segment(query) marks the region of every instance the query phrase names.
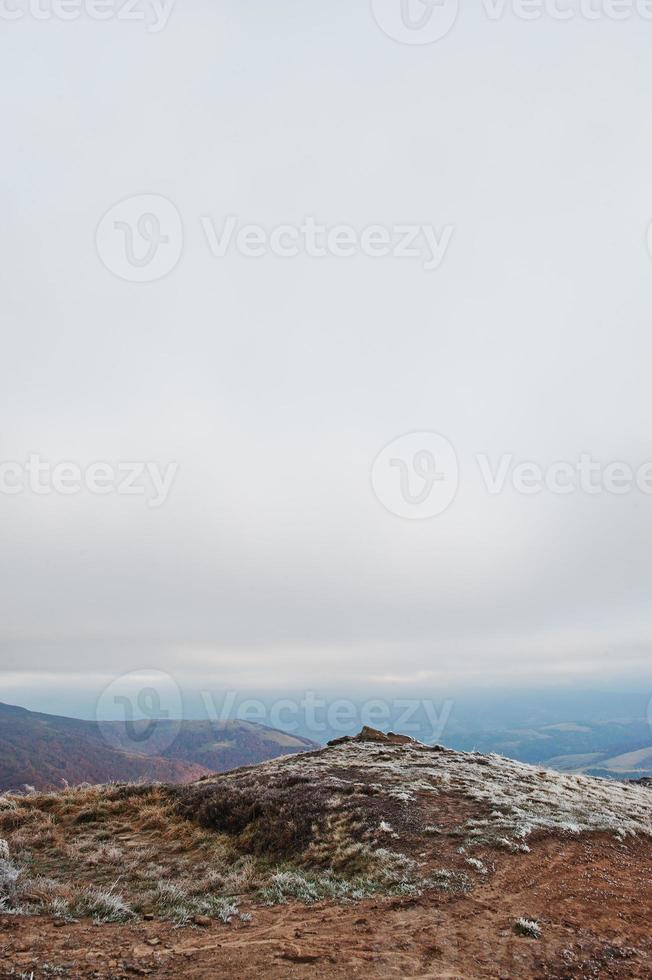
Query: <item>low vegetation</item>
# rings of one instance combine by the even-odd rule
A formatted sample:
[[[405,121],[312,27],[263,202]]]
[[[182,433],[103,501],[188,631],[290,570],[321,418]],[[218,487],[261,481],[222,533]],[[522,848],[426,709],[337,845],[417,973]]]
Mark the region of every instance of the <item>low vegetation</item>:
[[[522,917],[517,919],[515,925],[515,931],[519,934],[530,938],[539,939],[541,936],[541,928],[538,921]]]
[[[122,922],[141,917],[165,919],[175,925],[247,919],[256,906],[292,902],[354,902],[373,895],[415,896],[430,891],[461,895],[490,877],[500,852],[525,853],[535,833],[571,834],[607,832],[619,839],[652,833],[652,795],[647,788],[547,772],[497,757],[458,753],[409,742],[400,744],[374,736],[204,779],[187,786],[124,784],[79,787],[59,792],[35,792],[0,797],[0,911],[16,915],[41,913],[68,920],[88,917],[99,923]],[[534,926],[521,919],[516,930],[532,936]]]

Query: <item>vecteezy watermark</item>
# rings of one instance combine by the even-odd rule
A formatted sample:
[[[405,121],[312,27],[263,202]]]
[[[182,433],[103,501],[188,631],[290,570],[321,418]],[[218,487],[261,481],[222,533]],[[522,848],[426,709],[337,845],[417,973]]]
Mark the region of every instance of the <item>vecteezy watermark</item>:
[[[349,224],[325,225],[309,214],[297,224],[283,223],[268,229],[260,224],[245,222],[231,214],[219,222],[206,214],[199,217],[199,225],[210,253],[215,259],[223,259],[232,253],[251,260],[272,257],[285,260],[299,257],[349,259],[359,255],[372,259],[388,258],[420,261],[424,270],[433,271],[440,267],[450,247],[454,232],[452,224],[438,228],[430,224],[374,224],[359,228]],[[96,233],[96,246],[99,257],[108,270],[128,282],[148,283],[162,278],[172,272],[180,260],[184,242],[183,222],[176,206],[166,198],[156,194],[144,194],[125,199],[109,209],[99,222]]]
[[[519,495],[536,495],[545,492],[561,496],[577,493],[593,496],[604,494],[622,496],[637,492],[646,495],[652,495],[652,461],[646,461],[635,467],[624,461],[610,461],[605,463],[593,458],[591,454],[583,453],[574,461],[556,461],[546,465],[531,461],[519,461],[511,454],[504,454],[494,461],[484,454],[477,454],[475,458],[486,490],[489,494],[498,495],[510,486]]]
[[[652,21],[652,0],[482,0],[474,9],[480,11],[489,22],[498,22],[508,15],[522,21],[535,22],[546,19],[557,22],[584,21],[591,22],[604,20],[618,22],[628,21],[635,17],[646,22]],[[451,32],[457,20],[459,9],[459,0],[371,0],[372,13],[378,25],[388,37],[403,44],[418,45],[430,44],[442,39]]]
[[[623,496],[636,492],[652,497],[652,460],[644,461],[637,466],[619,460],[604,462],[587,453],[580,454],[576,461],[561,460],[543,464],[530,460],[519,460],[510,452],[493,459],[487,454],[477,453],[472,457],[474,465],[468,470],[486,493],[493,497],[509,490],[520,495],[533,496],[546,492],[558,496],[566,496],[579,493],[588,496],[608,495]],[[388,511],[397,516],[413,520],[428,519],[443,513],[454,501],[459,488],[459,470],[457,453],[449,440],[434,432],[413,432],[392,441],[376,456],[371,468],[371,483],[376,496]]]
[[[0,0],[0,20],[11,21],[30,19],[41,21],[50,21],[55,20],[67,22],[77,21],[83,17],[100,22],[111,20],[123,22],[134,22],[146,25],[147,33],[158,34],[166,27],[176,0]]]
[[[180,214],[175,205],[162,195],[144,194],[128,198],[116,204],[108,210],[99,223],[96,233],[97,252],[107,269],[120,278],[130,282],[147,283],[162,279],[175,268],[181,257],[184,239],[183,226]]]
[[[394,440],[382,449],[373,462],[371,473],[371,481],[376,496],[389,512],[403,518],[414,520],[426,520],[443,513],[453,502],[457,493],[459,476],[457,456],[452,444],[443,436],[432,432],[412,432]]]
[[[183,703],[180,689],[174,678],[161,670],[136,670],[123,675],[113,680],[103,691],[97,700],[95,714],[99,729],[106,742],[114,748],[132,750],[142,754],[158,755],[165,751],[175,740],[183,723]]]
[[[438,269],[445,258],[455,229],[448,224],[440,230],[429,224],[398,224],[390,226],[375,224],[359,229],[349,224],[326,225],[317,221],[313,215],[307,215],[300,224],[280,224],[269,231],[259,224],[241,223],[236,216],[229,215],[219,230],[210,216],[202,216],[200,220],[211,252],[215,258],[224,258],[230,250],[249,258],[260,258],[270,255],[285,259],[297,257],[302,254],[311,258],[324,258],[328,256],[345,259],[361,255],[371,258],[419,259],[427,272]]]
[[[165,465],[150,461],[93,462],[84,467],[75,462],[61,461],[54,463],[44,459],[38,454],[30,454],[25,462],[11,461],[0,461],[0,494],[8,496],[29,493],[39,496],[55,494],[71,496],[86,492],[93,495],[130,495],[146,497],[148,508],[155,509],[164,505],[172,489],[179,467],[176,461]]]
[[[433,43],[445,37],[455,25],[459,10],[459,0],[371,0],[371,8],[376,22],[387,36],[404,44],[421,45]]]
[[[518,19],[526,21],[538,21],[546,18],[561,22],[580,20],[592,21],[607,20],[619,22],[630,20],[634,15],[645,21],[652,21],[652,0],[482,0],[482,6],[488,19],[496,22],[507,14],[511,14]]]
[[[259,724],[291,733],[303,732],[318,741],[328,737],[357,733],[364,726],[386,730],[390,728],[401,734],[409,735],[425,742],[438,742],[442,737],[453,710],[454,702],[448,698],[438,705],[430,699],[399,698],[391,699],[376,698],[360,701],[344,698],[328,699],[308,690],[297,698],[289,697],[268,701],[257,698],[244,698],[236,691],[229,691],[219,697],[212,692],[203,689],[201,696],[208,718],[216,725],[236,720]]]

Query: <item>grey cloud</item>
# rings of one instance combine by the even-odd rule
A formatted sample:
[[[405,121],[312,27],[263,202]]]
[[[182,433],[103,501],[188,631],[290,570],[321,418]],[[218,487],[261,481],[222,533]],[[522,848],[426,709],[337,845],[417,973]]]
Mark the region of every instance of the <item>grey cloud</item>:
[[[585,24],[485,22],[469,13],[436,46],[413,49],[392,43],[378,30],[365,4],[202,3],[177,7],[157,35],[133,23],[6,23],[0,38],[0,61],[8,79],[0,97],[4,122],[3,357],[0,363],[0,460],[21,460],[36,451],[54,460],[149,460],[179,468],[166,502],[150,512],[137,497],[0,497],[2,539],[0,657],[7,675],[101,676],[150,664],[200,683],[217,676],[235,684],[307,684],[329,676],[343,688],[459,676],[463,681],[554,674],[585,679],[624,669],[643,675],[652,638],[649,498],[490,498],[478,488],[473,455],[507,453],[542,461],[593,455],[636,462],[652,455],[649,305],[652,262],[646,250],[652,134],[646,125],[652,66],[640,23],[610,24],[598,33]],[[204,214],[274,227],[313,215],[328,225],[419,224],[456,229],[437,271],[407,260],[212,257],[199,220]],[[450,511],[428,522],[405,522],[385,512],[370,490],[370,463],[387,442],[411,430],[433,430],[449,437],[460,459],[461,489]],[[94,250],[95,226],[114,202],[138,193],[159,193],[174,201],[184,220],[184,250],[177,269],[156,283],[128,283],[108,273]]]

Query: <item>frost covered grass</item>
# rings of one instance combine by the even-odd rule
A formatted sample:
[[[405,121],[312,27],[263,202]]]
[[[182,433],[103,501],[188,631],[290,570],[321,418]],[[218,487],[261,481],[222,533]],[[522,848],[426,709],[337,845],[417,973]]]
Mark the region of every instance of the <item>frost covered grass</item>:
[[[15,914],[44,912],[59,918],[91,917],[97,922],[120,922],[151,914],[183,926],[199,917],[228,922],[244,916],[238,909],[244,901],[269,903],[361,900],[372,895],[415,896],[432,889],[457,894],[479,886],[495,865],[497,849],[516,854],[529,852],[528,840],[537,830],[574,834],[608,830],[623,843],[632,835],[652,835],[652,793],[645,787],[547,771],[494,756],[458,752],[417,743],[387,744],[378,740],[352,741],[207,778],[187,786],[112,785],[0,798],[0,909]],[[49,880],[54,867],[57,881]]]
[[[620,837],[639,834],[652,837],[652,798],[645,788],[589,777],[565,774],[521,764],[495,755],[479,758],[483,760],[479,766],[470,755],[465,757],[461,775],[450,774],[450,785],[456,786],[472,799],[491,808],[489,816],[481,820],[470,820],[465,824],[468,840],[480,843],[497,840],[510,849],[522,844],[533,832],[543,830],[574,834],[593,832],[609,832]]]
[[[414,881],[414,863],[402,855],[381,848],[372,853],[365,853],[364,867],[373,868],[373,872],[360,875],[346,876],[338,875],[332,868],[321,871],[289,864],[273,871],[264,887],[259,890],[257,897],[265,904],[272,905],[285,903],[294,900],[309,904],[330,899],[342,902],[357,901],[381,891],[385,893],[402,894],[409,890],[417,890]]]
[[[539,830],[569,834],[606,831],[618,836],[652,835],[652,795],[646,788],[548,771],[495,756],[466,753],[409,742],[397,744],[373,733],[326,748],[205,779],[197,784],[175,788],[180,811],[190,820],[228,835],[235,849],[266,860],[271,870],[258,893],[265,902],[346,900],[371,894],[417,894],[429,888],[463,892],[489,874],[494,862],[487,862],[484,850],[529,853],[528,839]]]
[[[349,901],[363,898],[374,893],[376,889],[373,882],[369,879],[348,880],[336,877],[332,872],[312,873],[301,870],[280,870],[272,874],[268,885],[260,891],[258,897],[265,904],[272,905],[285,903],[292,900],[310,904],[330,898],[340,901]]]
[[[83,890],[74,902],[71,913],[74,917],[91,917],[97,924],[124,922],[134,917],[134,911],[121,895],[111,891],[95,888],[89,888]]]
[[[228,924],[235,917],[240,915],[238,907],[232,900],[216,894],[193,895],[180,885],[162,880],[158,884],[154,901],[154,908],[159,916],[172,922],[178,926],[190,925],[197,916],[208,917]]]
[[[238,911],[229,894],[254,892],[259,885],[255,861],[236,855],[220,835],[209,834],[178,816],[164,786],[117,785],[71,788],[61,792],[0,797],[0,831],[3,835],[0,848],[0,909],[17,915],[47,914],[63,920],[90,918],[98,924],[128,921],[148,912],[182,925],[198,915],[229,921]],[[46,876],[45,871],[56,874],[56,881]]]
[[[483,862],[476,858],[470,857],[466,859],[466,864],[473,868],[477,872],[484,875],[487,874],[487,869]]]
[[[319,783],[330,791],[331,800],[374,797],[404,805],[404,809],[418,798],[452,793],[479,803],[488,816],[459,824],[470,843],[490,843],[516,852],[526,850],[525,839],[539,829],[575,834],[604,831],[623,837],[636,834],[652,836],[652,795],[645,787],[584,776],[571,775],[543,769],[497,756],[458,752],[419,744],[391,745],[354,741],[297,757],[278,760],[255,767],[258,783],[269,780],[289,766],[300,771],[304,782]],[[383,834],[400,832],[395,822],[385,815],[376,825]],[[435,823],[424,823],[420,831],[433,836],[449,832]]]
[[[388,873],[349,879],[340,877],[329,871],[317,873],[295,868],[287,868],[274,873],[265,887],[256,896],[265,904],[272,905],[296,901],[308,904],[328,900],[344,903],[360,901],[373,895],[416,896],[427,890],[442,890],[448,892],[461,892],[469,890],[470,884],[466,875],[446,870],[442,870],[424,878],[415,875]]]
[[[133,911],[120,894],[96,888],[73,889],[64,887],[58,882],[41,876],[31,878],[25,868],[9,860],[0,860],[0,912],[17,915],[25,915],[46,912],[56,917],[65,918],[89,916],[99,923],[124,921],[133,916]]]
[[[21,902],[20,893],[21,891],[19,882],[21,874],[21,869],[11,862],[8,858],[0,860],[0,911],[7,913],[18,914],[24,913],[24,907]]]
[[[539,939],[541,936],[541,928],[538,921],[522,917],[515,921],[515,931],[519,934],[530,938]]]

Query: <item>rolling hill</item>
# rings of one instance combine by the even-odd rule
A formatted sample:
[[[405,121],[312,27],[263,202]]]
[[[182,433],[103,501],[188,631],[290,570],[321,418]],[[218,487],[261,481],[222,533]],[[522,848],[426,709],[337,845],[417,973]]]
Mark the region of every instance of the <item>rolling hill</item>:
[[[95,722],[49,715],[0,703],[0,791],[18,790],[27,785],[39,790],[63,788],[66,784],[121,782],[144,780],[177,783],[192,781],[209,772],[219,772],[315,747],[308,740],[248,722],[213,723],[206,721],[158,721],[154,737],[147,739],[147,752],[138,751],[138,741],[122,722],[103,723],[101,731]],[[136,722],[136,730],[144,724]]]
[[[455,749],[498,753],[523,762],[542,765],[561,771],[621,780],[652,776],[652,732],[646,720],[628,720],[594,721],[584,720],[580,723],[573,721],[551,724],[514,726],[509,728],[459,733],[446,740]]]
[[[490,980],[520,978],[649,978],[652,974],[652,891],[652,792],[645,786],[559,773],[492,755],[458,752],[367,729],[319,750],[284,757],[182,785],[85,786],[56,793],[0,796],[0,976],[110,978],[149,975],[162,978],[251,977],[287,978],[438,977]]]

